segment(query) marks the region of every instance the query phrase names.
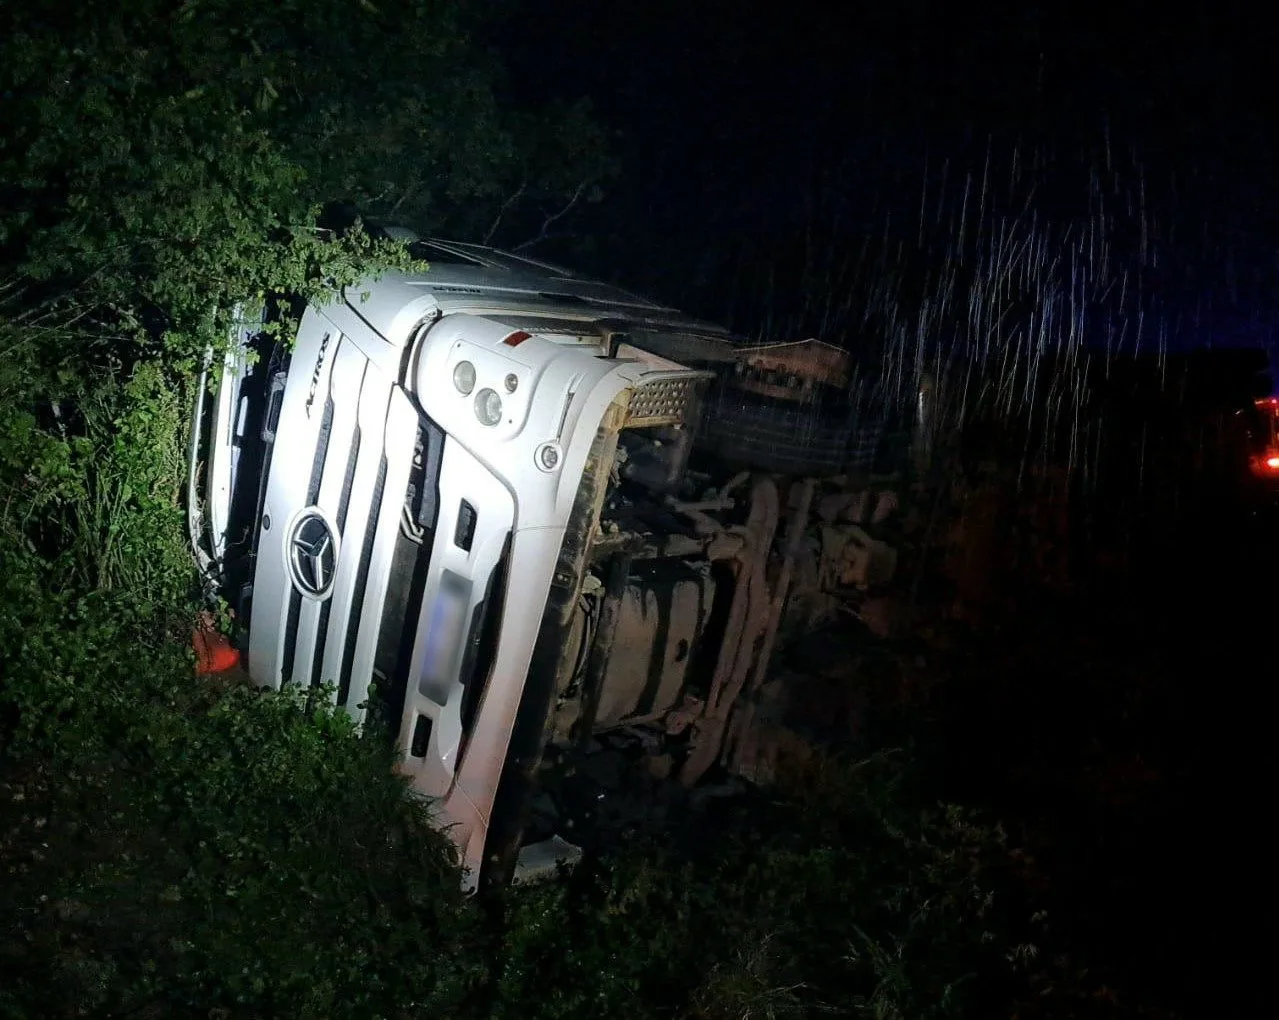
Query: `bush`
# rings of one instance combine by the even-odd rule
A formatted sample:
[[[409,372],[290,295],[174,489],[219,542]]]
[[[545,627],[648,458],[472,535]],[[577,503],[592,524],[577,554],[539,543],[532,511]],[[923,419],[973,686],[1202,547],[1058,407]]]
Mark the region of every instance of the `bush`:
[[[28,634],[21,659],[7,673],[3,699],[21,712],[0,803],[0,865],[5,871],[0,913],[19,920],[0,953],[5,972],[0,1013],[26,1015],[126,1014],[149,1009],[156,1015],[207,1015],[210,1009],[283,1016],[385,1016],[452,1012],[479,977],[475,913],[463,900],[452,849],[395,777],[388,743],[375,735],[360,737],[345,714],[292,693],[262,693],[240,686],[197,686],[190,676],[191,656],[148,620],[130,619],[127,607],[101,598],[42,609],[46,625]]]
[[[463,902],[452,849],[393,775],[391,750],[377,735],[362,736],[324,701],[197,685],[188,644],[194,590],[181,506],[190,369],[207,347],[224,343],[237,302],[298,294],[322,302],[339,286],[408,262],[403,250],[353,231],[336,240],[315,229],[321,202],[348,197],[373,210],[446,220],[450,203],[497,209],[528,174],[510,140],[539,122],[533,111],[504,122],[493,96],[496,69],[469,41],[459,0],[405,4],[289,3],[250,11],[226,1],[83,3],[73,18],[21,0],[0,10],[4,131],[0,131],[0,617],[0,852],[2,916],[17,919],[0,946],[0,1015],[108,1013],[364,1016],[455,1013],[484,967],[474,907]],[[549,200],[604,170],[600,136],[577,107],[556,113],[569,133],[539,148],[543,163],[525,190]]]
[[[972,1015],[990,1000],[1006,1002],[1018,964],[1036,950],[1013,940],[1031,929],[1028,914],[1011,891],[1003,834],[954,807],[917,811],[903,785],[904,765],[884,756],[858,764],[828,762],[808,778],[807,794],[757,801],[678,844],[641,846],[628,855],[583,869],[558,884],[510,895],[505,918],[506,934],[497,963],[497,1001],[491,1015],[553,1019],[579,1016],[744,1018],[825,1015],[911,1017]]]
[[[200,1015],[393,1016],[456,1011],[484,969],[475,909],[463,901],[452,848],[393,774],[391,745],[378,734],[361,735],[326,699],[196,683],[190,647],[192,564],[185,544],[181,503],[187,392],[159,359],[114,360],[98,337],[80,344],[71,324],[51,311],[40,325],[16,316],[0,329],[0,574],[0,871],[0,914],[9,920],[0,950],[0,1015]]]

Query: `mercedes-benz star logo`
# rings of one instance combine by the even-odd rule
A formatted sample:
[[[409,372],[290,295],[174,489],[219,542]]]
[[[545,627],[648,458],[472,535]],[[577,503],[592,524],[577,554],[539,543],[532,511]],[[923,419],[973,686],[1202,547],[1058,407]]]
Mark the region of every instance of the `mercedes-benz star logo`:
[[[299,517],[292,530],[289,541],[289,561],[293,582],[303,594],[316,598],[323,598],[329,593],[336,571],[337,542],[329,523],[318,511],[308,510]]]

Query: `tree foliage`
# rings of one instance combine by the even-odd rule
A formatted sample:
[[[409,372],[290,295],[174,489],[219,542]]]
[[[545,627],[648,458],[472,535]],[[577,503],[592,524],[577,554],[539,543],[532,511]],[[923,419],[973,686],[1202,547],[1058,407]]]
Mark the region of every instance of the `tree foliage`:
[[[0,247],[20,275],[76,288],[77,297],[113,308],[124,325],[160,323],[180,336],[202,329],[210,309],[253,294],[346,279],[372,264],[386,264],[393,254],[355,238],[338,244],[315,231],[315,211],[324,201],[352,201],[369,215],[394,216],[430,227],[493,221],[512,195],[553,204],[602,179],[609,169],[601,134],[582,105],[545,111],[503,110],[495,99],[496,64],[469,42],[464,5],[456,0],[425,0],[396,4],[349,0],[248,5],[222,0],[129,0],[123,4],[92,0],[71,9],[18,0],[0,13],[7,44],[0,85],[5,98],[0,153],[3,207]]]

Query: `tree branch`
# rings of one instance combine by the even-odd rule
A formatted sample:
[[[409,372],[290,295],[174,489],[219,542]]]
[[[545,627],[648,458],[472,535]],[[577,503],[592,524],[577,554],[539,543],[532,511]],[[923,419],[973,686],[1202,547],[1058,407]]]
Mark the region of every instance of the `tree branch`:
[[[537,236],[513,248],[513,252],[519,252],[532,247],[548,239],[550,227],[570,212],[578,203],[587,189],[593,182],[589,180],[584,180],[579,184],[570,200],[557,212],[548,216],[544,221]]]
[[[414,186],[406,187],[404,191],[388,212],[387,216],[395,216],[406,201],[411,197],[415,195],[418,189]]]
[[[527,189],[527,179],[525,179],[514,192],[504,201],[491,225],[481,241],[483,245],[488,245],[496,232],[504,216],[509,210],[525,193]]]

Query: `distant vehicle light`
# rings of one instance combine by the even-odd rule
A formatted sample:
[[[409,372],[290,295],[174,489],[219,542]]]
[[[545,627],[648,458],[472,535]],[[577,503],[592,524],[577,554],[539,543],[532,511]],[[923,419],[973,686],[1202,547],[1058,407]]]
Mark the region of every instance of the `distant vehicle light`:
[[[1250,458],[1250,469],[1254,477],[1270,481],[1279,480],[1279,449],[1271,448],[1264,453]]]

